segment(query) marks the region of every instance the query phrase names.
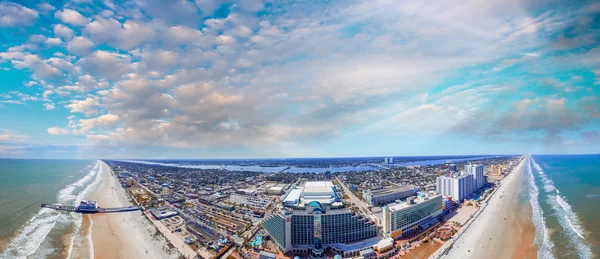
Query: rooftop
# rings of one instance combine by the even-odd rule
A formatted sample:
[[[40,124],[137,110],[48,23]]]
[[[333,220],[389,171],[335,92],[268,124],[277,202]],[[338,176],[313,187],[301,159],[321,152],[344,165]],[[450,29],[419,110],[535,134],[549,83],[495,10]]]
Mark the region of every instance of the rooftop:
[[[436,194],[434,195],[427,195],[423,197],[419,197],[414,199],[413,198],[414,204],[410,204],[410,200],[405,201],[407,202],[395,203],[390,204],[386,207],[388,207],[390,211],[396,211],[408,208],[433,199],[439,199],[441,203],[441,199],[442,195],[440,194]]]
[[[367,192],[376,195],[381,195],[399,192],[406,191],[410,190],[415,188],[415,187],[408,185],[404,186],[399,186],[389,187],[378,189],[373,189],[367,190]]]

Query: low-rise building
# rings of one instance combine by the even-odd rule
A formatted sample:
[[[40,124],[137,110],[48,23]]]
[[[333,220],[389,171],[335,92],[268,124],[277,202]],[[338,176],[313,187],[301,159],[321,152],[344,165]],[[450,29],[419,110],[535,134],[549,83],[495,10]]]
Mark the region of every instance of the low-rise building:
[[[160,220],[172,217],[178,215],[178,213],[179,212],[170,210],[168,207],[162,207],[160,208],[150,209],[150,213],[158,220]]]
[[[420,188],[412,186],[404,186],[400,187],[396,186],[385,187],[385,188],[365,190],[363,192],[363,197],[368,204],[372,206],[380,206],[398,200],[404,199],[411,196],[416,195],[416,193],[420,191]]]

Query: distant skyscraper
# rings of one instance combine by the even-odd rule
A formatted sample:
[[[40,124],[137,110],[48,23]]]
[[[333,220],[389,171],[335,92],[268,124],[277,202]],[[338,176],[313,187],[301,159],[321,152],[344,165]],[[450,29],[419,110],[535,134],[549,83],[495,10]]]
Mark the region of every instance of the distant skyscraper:
[[[390,158],[386,157],[384,159],[384,164],[389,164],[389,159]]]
[[[394,158],[392,157],[391,156],[388,160],[389,164],[394,164]]]

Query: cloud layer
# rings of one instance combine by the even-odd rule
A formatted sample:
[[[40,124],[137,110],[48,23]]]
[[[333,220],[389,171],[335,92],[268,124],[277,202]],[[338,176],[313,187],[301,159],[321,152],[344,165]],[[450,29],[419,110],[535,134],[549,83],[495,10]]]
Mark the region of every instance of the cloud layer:
[[[253,157],[276,156],[369,155],[382,140],[371,136],[384,136],[402,144],[410,135],[433,139],[453,139],[490,144],[489,152],[584,152],[595,151],[574,149],[563,144],[596,142],[600,109],[597,98],[600,66],[599,25],[593,18],[599,11],[598,5],[586,2],[576,6],[564,6],[559,2],[542,4],[525,1],[445,2],[430,3],[383,1],[335,1],[325,4],[311,2],[229,1],[176,1],[172,2],[136,0],[119,3],[68,3],[64,6],[50,6],[44,3],[27,7],[14,3],[0,2],[0,27],[27,31],[28,37],[5,47],[0,53],[0,62],[13,73],[26,73],[30,78],[21,86],[33,91],[41,110],[63,114],[64,121],[57,121],[41,130],[50,137],[62,137],[82,151],[109,156],[218,156]],[[537,150],[506,149],[504,143],[520,143],[524,140],[531,141]],[[33,102],[8,93],[3,105]],[[399,146],[391,152],[408,154]],[[429,153],[438,153],[432,140]],[[354,142],[354,151],[344,148]],[[467,148],[455,153],[470,153]]]

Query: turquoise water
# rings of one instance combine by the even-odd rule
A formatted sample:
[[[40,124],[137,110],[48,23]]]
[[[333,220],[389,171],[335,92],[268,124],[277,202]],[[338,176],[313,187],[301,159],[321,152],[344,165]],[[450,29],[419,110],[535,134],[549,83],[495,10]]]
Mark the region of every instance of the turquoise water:
[[[41,202],[73,204],[82,198],[87,187],[95,180],[98,169],[95,161],[71,160],[38,160],[0,159],[0,258],[64,258],[70,245],[68,236],[78,230],[81,220],[80,215],[62,213],[39,207]]]
[[[539,250],[539,257],[574,258],[600,258],[600,155],[533,155],[527,168],[533,177],[531,184],[532,203],[537,234],[536,240]],[[536,212],[536,201],[539,207]]]

